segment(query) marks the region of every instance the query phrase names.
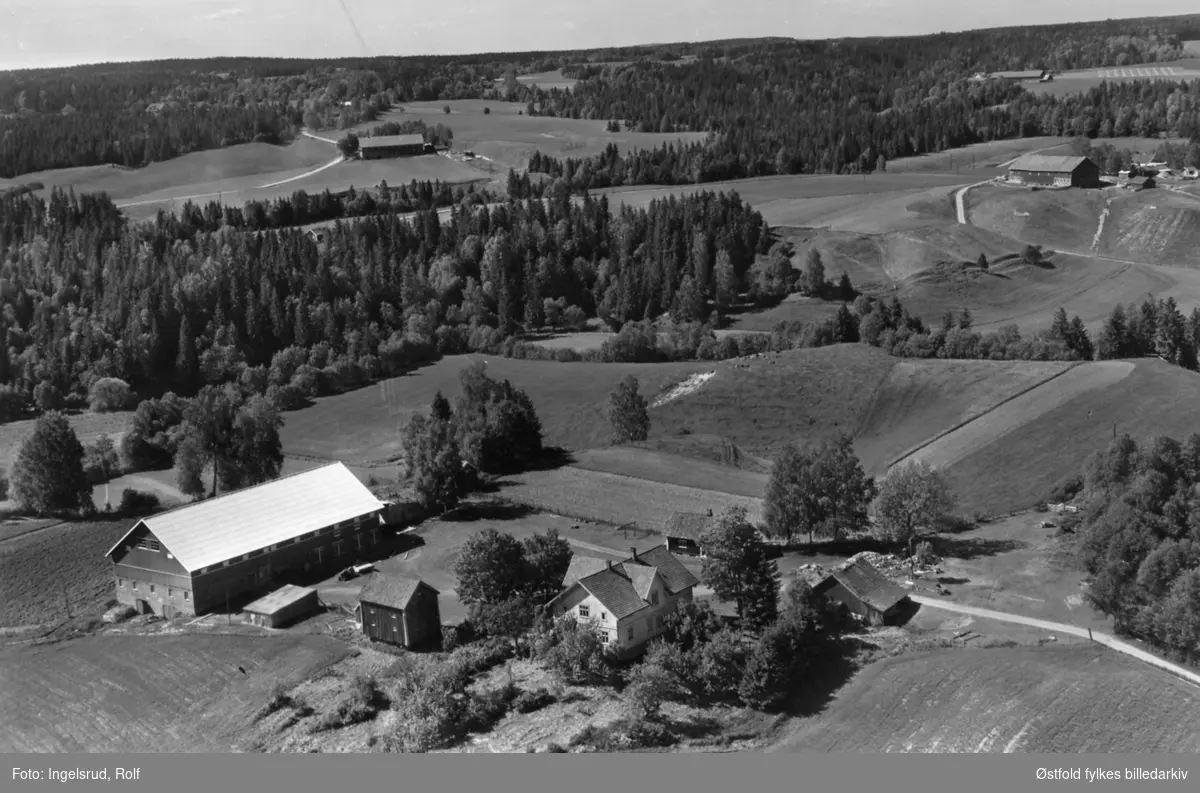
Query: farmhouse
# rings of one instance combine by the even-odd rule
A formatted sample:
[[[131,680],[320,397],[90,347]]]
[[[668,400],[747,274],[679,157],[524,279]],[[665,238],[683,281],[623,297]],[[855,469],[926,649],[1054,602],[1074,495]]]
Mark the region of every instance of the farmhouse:
[[[909,599],[906,592],[867,562],[859,560],[835,570],[813,587],[813,593],[824,595],[832,601],[838,603],[870,624],[877,625],[892,623]]]
[[[704,534],[708,529],[713,519],[711,509],[707,514],[680,512],[673,512],[669,518],[663,532],[666,539],[665,546],[671,553],[680,553],[697,556],[703,556],[701,541]]]
[[[1086,157],[1056,156],[1029,154],[1017,159],[1009,168],[1009,179],[1020,184],[1041,185],[1060,187],[1097,187],[1100,182],[1100,172],[1098,166]]]
[[[281,628],[301,617],[313,613],[319,606],[317,590],[288,584],[246,606],[243,611],[250,623],[269,628]]]
[[[417,134],[386,136],[360,138],[359,145],[360,156],[364,159],[377,159],[425,154],[428,148],[422,136]]]
[[[359,609],[363,633],[371,640],[414,649],[440,637],[441,623],[438,599],[440,593],[422,580],[405,577],[375,573],[361,591]]]
[[[550,613],[556,617],[570,615],[580,622],[590,623],[598,632],[604,644],[619,657],[630,657],[640,653],[648,642],[665,630],[665,616],[675,611],[678,603],[692,601],[692,590],[700,581],[663,545],[640,553],[632,548],[630,557],[619,563],[578,556],[573,557],[563,582],[564,590],[548,604]]]
[[[385,506],[340,462],[188,505],[139,520],[105,555],[113,561],[117,600],[143,613],[154,613],[167,617],[202,614],[270,590],[277,582],[299,573],[326,574],[337,568],[379,541],[380,514]]]

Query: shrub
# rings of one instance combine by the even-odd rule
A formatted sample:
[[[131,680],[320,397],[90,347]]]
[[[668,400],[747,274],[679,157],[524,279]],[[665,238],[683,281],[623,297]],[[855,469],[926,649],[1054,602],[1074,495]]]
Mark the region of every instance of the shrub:
[[[508,712],[518,693],[518,689],[510,682],[500,688],[472,695],[466,709],[463,726],[465,731],[485,732],[490,731]]]
[[[89,407],[94,412],[110,412],[124,410],[130,407],[135,400],[135,396],[126,382],[118,378],[101,378],[94,382],[89,390]]]
[[[375,717],[380,710],[388,705],[388,700],[373,677],[358,673],[352,680],[348,691],[341,696],[330,711],[325,712],[313,728],[315,732],[343,727],[371,720]]]
[[[34,388],[33,395],[35,404],[40,411],[45,412],[53,410],[60,410],[64,407],[65,401],[62,392],[52,383],[48,381],[43,381]]]
[[[545,751],[548,753],[569,753],[568,749],[557,743],[552,743],[547,746]]]
[[[503,638],[495,637],[459,646],[447,660],[447,665],[467,676],[475,675],[488,670],[512,658],[514,653],[512,643]]]
[[[160,507],[160,501],[157,495],[125,487],[122,492],[119,509],[122,514],[128,516],[137,516],[152,513]]]
[[[512,703],[512,708],[519,713],[531,713],[555,703],[556,698],[551,692],[544,688],[540,688],[536,690],[521,692]]]
[[[604,645],[596,631],[567,617],[556,622],[550,631],[537,639],[535,643],[535,655],[547,669],[557,676],[565,684],[596,684],[611,681],[613,670],[609,664]]]

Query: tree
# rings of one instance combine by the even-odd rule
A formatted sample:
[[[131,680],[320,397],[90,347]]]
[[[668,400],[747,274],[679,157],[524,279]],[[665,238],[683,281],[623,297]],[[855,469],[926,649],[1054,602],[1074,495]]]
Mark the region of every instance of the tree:
[[[534,612],[532,605],[523,595],[515,595],[496,603],[485,603],[479,602],[472,605],[469,614],[470,623],[488,636],[508,638],[513,642],[514,651],[519,654],[521,649],[520,641],[533,624]]]
[[[526,590],[530,598],[537,602],[543,602],[560,591],[573,554],[570,543],[553,528],[542,534],[533,534],[522,541],[526,569],[525,578]]]
[[[822,521],[816,487],[813,474],[813,459],[795,443],[787,443],[777,455],[773,463],[764,498],[764,514],[766,530],[771,536],[790,544],[794,533],[808,533],[811,545],[818,526]]]
[[[455,429],[450,421],[436,417],[438,409],[435,399],[434,415],[428,418],[418,414],[409,421],[402,434],[402,449],[407,469],[420,503],[427,509],[435,509],[443,513],[455,507],[466,489],[462,461]]]
[[[977,260],[977,265],[981,271],[987,272],[989,268],[989,262],[986,256],[986,254],[981,252]]]
[[[454,569],[457,580],[456,593],[462,602],[472,606],[477,603],[498,604],[523,591],[523,575],[525,571],[525,558],[523,546],[512,535],[492,529],[486,529],[471,536],[463,545]]]
[[[874,480],[866,474],[853,450],[853,444],[848,435],[842,433],[809,455],[794,444],[788,444],[777,457],[772,469],[764,501],[764,510],[769,533],[790,542],[793,531],[808,532],[810,545],[817,535],[837,539],[866,525],[869,504],[876,495]]]
[[[360,146],[360,141],[357,135],[351,132],[338,140],[337,147],[345,159],[349,159],[353,157],[359,152]]]
[[[149,399],[140,403],[134,413],[129,430],[121,440],[122,453],[129,468],[136,470],[167,468],[173,464],[177,448],[179,428],[183,421],[184,402],[170,391],[158,399]]]
[[[126,382],[117,378],[108,377],[98,379],[89,390],[89,407],[94,412],[109,412],[125,410],[130,407],[135,398]]]
[[[630,669],[623,694],[632,718],[653,720],[659,717],[662,703],[678,693],[682,689],[681,682],[676,675],[650,657]]]
[[[907,544],[909,555],[913,553],[913,546],[921,531],[928,528],[940,516],[952,507],[953,502],[946,484],[940,473],[922,461],[913,460],[891,468],[880,489],[877,505],[879,521],[876,531],[882,540]]]
[[[41,381],[34,389],[33,395],[35,404],[40,411],[45,412],[56,410],[61,410],[64,404],[64,399],[61,390],[50,381]]]
[[[609,396],[609,419],[613,429],[614,443],[618,444],[643,441],[647,439],[650,425],[646,400],[639,392],[639,381],[632,375],[628,375],[624,379]]]
[[[720,250],[717,255],[715,268],[716,288],[715,292],[717,306],[723,310],[728,310],[736,301],[739,289],[739,280],[728,251]]]
[[[183,408],[183,423],[179,426],[176,459],[181,491],[194,495],[202,494],[201,476],[206,469],[212,474],[210,494],[215,496],[219,489],[232,490],[270,480],[278,476],[283,458],[279,436],[282,421],[273,403],[264,396],[255,395],[248,401],[233,383],[206,386]]]
[[[702,543],[706,550],[706,555],[702,562],[702,579],[720,599],[735,602],[739,619],[749,630],[760,631],[775,619],[778,608],[779,574],[776,564],[770,557],[756,530],[748,521],[744,506],[729,507],[705,534]]]
[[[38,418],[32,432],[21,445],[11,472],[11,497],[22,508],[41,515],[64,511],[84,510],[92,505],[92,489],[83,468],[84,448],[62,412],[52,411]]]
[[[822,297],[827,287],[824,263],[819,250],[814,247],[807,252],[805,273],[807,292],[811,297]]]
[[[461,393],[454,409],[454,422],[462,458],[479,470],[490,473],[509,473],[520,470],[542,452],[542,428],[531,401],[525,392],[512,386],[509,381],[499,382],[487,377],[483,363],[475,363],[463,370],[460,376]]]

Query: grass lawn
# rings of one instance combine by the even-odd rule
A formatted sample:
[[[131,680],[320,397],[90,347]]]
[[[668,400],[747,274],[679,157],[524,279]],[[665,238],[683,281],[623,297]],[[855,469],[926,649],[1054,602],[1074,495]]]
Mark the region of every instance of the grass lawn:
[[[816,715],[795,720],[784,739],[769,751],[800,752],[1022,752],[1045,753],[1115,752],[1200,752],[1200,699],[1192,685],[1098,646],[1062,647],[1021,647],[977,649],[945,649],[877,661],[861,671]]]
[[[269,636],[193,635],[139,636],[99,635],[46,646],[0,648],[0,711],[6,715],[0,724],[0,753],[114,752],[234,752],[239,732],[245,729],[277,683],[296,685],[348,655],[347,645],[329,637],[288,635]]]
[[[1200,375],[1155,359],[1141,359],[1129,376],[1106,387],[1088,390],[1073,396],[1070,401],[1042,414],[1027,416],[1027,421],[991,443],[962,458],[945,470],[947,478],[964,508],[998,514],[1026,508],[1047,497],[1056,484],[1080,473],[1088,455],[1106,447],[1116,431],[1141,439],[1162,433],[1183,440],[1196,429],[1191,410],[1200,396]]]
[[[102,609],[105,603],[116,596],[111,562],[104,555],[132,525],[129,520],[63,523],[0,543],[0,627],[14,627],[40,624],[65,618],[68,601],[73,616]]]
[[[624,446],[588,450],[575,453],[573,467],[585,470],[594,471],[712,491],[756,498],[762,498],[769,475],[705,460],[691,459],[668,453]]]

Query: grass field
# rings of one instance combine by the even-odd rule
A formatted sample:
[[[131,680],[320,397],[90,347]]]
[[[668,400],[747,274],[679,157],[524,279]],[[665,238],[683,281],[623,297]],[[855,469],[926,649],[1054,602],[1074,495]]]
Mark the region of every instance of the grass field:
[[[94,442],[102,435],[107,434],[116,444],[127,430],[133,412],[122,411],[110,413],[94,413],[88,412],[69,415],[68,421],[85,447]],[[36,419],[28,419],[19,421],[0,424],[0,469],[8,470],[19,451],[21,443],[33,430]]]
[[[33,625],[64,619],[69,602],[72,615],[97,610],[115,595],[111,564],[104,555],[131,526],[129,520],[63,523],[0,543],[0,628]]]
[[[621,150],[654,148],[668,141],[703,141],[708,133],[644,133],[625,130],[615,133],[605,132],[606,120],[588,120],[524,115],[525,104],[485,100],[453,100],[445,101],[408,103],[363,127],[368,129],[383,122],[419,119],[430,125],[441,123],[453,129],[453,150],[469,150],[494,162],[502,175],[509,167],[524,171],[534,150],[554,156],[585,157],[600,153],[610,143],[616,143]],[[526,76],[545,79],[548,74]],[[443,112],[445,105],[452,109],[448,115]],[[546,88],[552,87],[538,82]]]
[[[799,720],[792,732],[771,751],[898,752],[1018,752],[1051,753],[1106,752],[1200,752],[1200,699],[1190,685],[1110,651],[1089,646],[1035,648],[1024,647],[965,650],[949,649],[882,660],[867,667],[839,692],[819,715]]]
[[[981,179],[1002,173],[1005,164],[1019,156],[1062,144],[1064,139],[1057,137],[1033,137],[1010,140],[1001,140],[975,144],[953,150],[893,160],[886,163],[886,172],[895,174],[904,173],[935,172],[941,173],[960,172],[975,174]]]
[[[1020,187],[987,185],[971,189],[966,198],[968,221],[972,224],[1017,240],[1069,251],[1086,252],[1090,250],[1106,195],[1102,190],[1045,190],[1036,192]]]
[[[710,461],[687,458],[674,454],[646,449],[622,446],[587,450],[575,453],[573,467],[581,469],[661,482],[704,490],[756,498],[762,497],[768,478],[767,474]]]
[[[1189,82],[1200,77],[1200,58],[1191,58],[1172,62],[1137,64],[1120,67],[1108,67],[1071,71],[1055,74],[1052,82],[1028,84],[1024,86],[1030,93],[1060,96],[1087,90],[1106,82],[1127,82],[1137,80],[1149,80],[1179,82]]]
[[[882,474],[890,462],[941,432],[982,413],[1020,392],[1038,385],[1068,369],[1072,365],[1063,363],[932,360],[900,360],[893,366],[886,381],[881,385],[856,437],[855,448],[861,458],[872,462],[870,473]]]
[[[525,85],[535,85],[545,91],[556,89],[570,90],[579,81],[575,79],[564,77],[560,68],[559,70],[520,75],[516,78],[518,82]]]
[[[673,511],[702,512],[710,508],[716,515],[729,506],[740,505],[745,507],[752,522],[761,522],[762,506],[759,499],[574,467],[563,467],[550,470],[525,472],[502,481],[500,494],[505,498],[556,514],[617,525],[636,522],[639,528],[660,533]]]
[[[1099,250],[1105,255],[1142,262],[1177,267],[1200,268],[1200,201],[1164,190],[1151,190],[1133,194],[1112,202],[1100,238]]]
[[[0,753],[113,752],[228,752],[238,750],[237,735],[249,724],[276,684],[295,685],[347,656],[348,646],[329,637],[292,635],[267,637],[216,635],[118,636],[99,635],[50,646],[0,649],[0,736]]]
[[[1086,456],[1107,446],[1115,431],[1142,438],[1163,433],[1182,440],[1197,429],[1191,414],[1200,393],[1200,375],[1154,359],[1139,360],[1132,372],[1119,381],[1073,394],[1068,401],[1038,415],[1021,416],[1022,422],[994,441],[977,447],[946,469],[947,478],[965,508],[997,514],[1027,507],[1045,499],[1058,483],[1081,472]]]

